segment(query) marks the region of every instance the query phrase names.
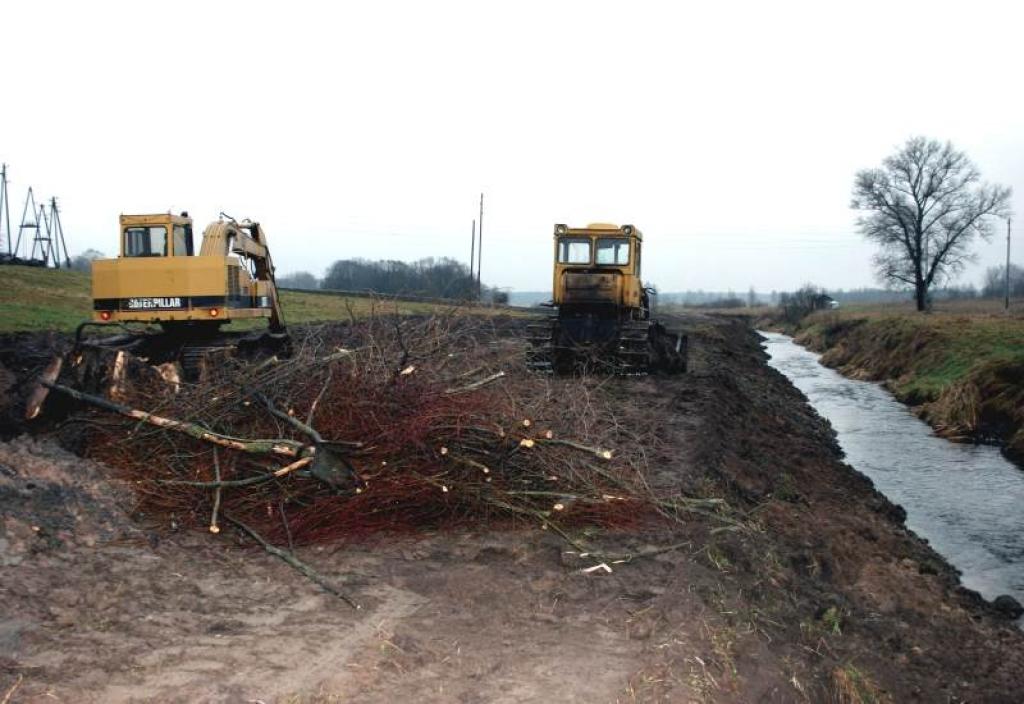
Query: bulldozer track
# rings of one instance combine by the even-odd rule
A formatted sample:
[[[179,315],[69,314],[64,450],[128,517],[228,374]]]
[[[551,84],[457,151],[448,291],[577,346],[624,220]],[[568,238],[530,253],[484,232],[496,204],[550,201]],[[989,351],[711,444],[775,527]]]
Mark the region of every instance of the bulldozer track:
[[[648,374],[656,369],[672,372],[685,371],[685,336],[669,334],[663,326],[655,321],[628,321],[621,324],[614,341],[604,346],[591,347],[566,344],[560,339],[559,320],[555,315],[545,321],[527,324],[525,337],[528,344],[526,366],[534,371],[552,374],[577,369],[601,371],[623,376],[638,376]]]

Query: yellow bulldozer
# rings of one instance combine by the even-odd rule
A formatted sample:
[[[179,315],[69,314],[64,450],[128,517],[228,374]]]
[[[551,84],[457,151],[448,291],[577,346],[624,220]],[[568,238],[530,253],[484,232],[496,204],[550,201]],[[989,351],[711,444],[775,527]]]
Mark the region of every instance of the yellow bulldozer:
[[[248,220],[237,221],[225,215],[205,228],[197,255],[193,239],[193,222],[186,211],[179,214],[120,215],[120,257],[93,261],[92,273],[93,319],[81,325],[75,338],[79,346],[126,349],[154,364],[179,362],[187,378],[201,375],[203,365],[214,353],[233,354],[239,350],[287,347],[288,338],[274,277],[274,268],[264,232],[259,223]],[[82,340],[82,331],[88,326],[107,327],[115,324],[126,328],[127,334]],[[224,333],[219,329],[226,323],[266,319],[267,330]],[[138,324],[159,327],[160,331],[137,331]]]
[[[581,368],[605,370],[621,374],[642,374],[657,370],[673,373],[685,372],[687,364],[687,337],[670,332],[650,315],[653,289],[644,286],[641,277],[642,234],[635,226],[595,223],[578,229],[559,223],[554,227],[554,264],[552,305],[558,312],[542,322],[529,326],[529,366],[533,369],[558,373]]]

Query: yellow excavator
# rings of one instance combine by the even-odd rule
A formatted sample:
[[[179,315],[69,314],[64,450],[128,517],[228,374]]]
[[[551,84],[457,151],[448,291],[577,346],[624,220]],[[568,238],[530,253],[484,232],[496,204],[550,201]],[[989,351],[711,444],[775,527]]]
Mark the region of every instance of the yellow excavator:
[[[248,220],[237,221],[223,214],[204,229],[198,254],[194,252],[193,222],[186,211],[179,214],[120,215],[120,257],[93,261],[92,276],[93,318],[80,326],[76,338],[78,345],[126,349],[154,364],[179,362],[187,378],[201,376],[203,365],[213,353],[230,354],[259,347],[282,348],[289,342],[274,277],[274,268],[264,232],[259,223]],[[82,331],[87,326],[124,326],[129,334],[82,340]],[[228,322],[266,319],[267,330],[224,333],[219,328]],[[132,332],[128,324],[159,325],[161,332]]]
[[[577,229],[560,223],[554,227],[553,297],[549,305],[557,309],[556,314],[528,327],[529,350],[528,363],[532,369],[558,373],[580,368],[603,369],[621,374],[643,374],[656,370],[674,373],[686,371],[687,362],[687,337],[672,333],[650,315],[653,289],[644,286],[641,276],[642,233],[632,225],[594,223]]]

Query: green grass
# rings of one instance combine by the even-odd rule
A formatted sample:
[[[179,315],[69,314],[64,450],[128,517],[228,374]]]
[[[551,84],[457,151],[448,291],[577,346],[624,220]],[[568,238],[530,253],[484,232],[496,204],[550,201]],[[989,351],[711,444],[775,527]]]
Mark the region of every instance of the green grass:
[[[0,288],[0,332],[38,331],[47,330],[70,332],[91,316],[90,276],[84,273],[20,266],[0,266],[3,284]],[[434,303],[397,301],[362,297],[349,297],[290,291],[284,291],[281,295],[286,323],[293,324],[334,321],[365,317],[373,312],[404,315],[436,313],[451,310],[450,306]],[[478,315],[509,314],[509,309],[479,307],[464,309],[468,313]],[[257,323],[246,323],[236,327],[253,327]]]
[[[801,333],[821,339],[821,347],[830,347],[833,336],[852,338],[877,360],[896,371],[894,389],[899,395],[923,399],[936,399],[948,388],[979,370],[994,365],[1024,363],[1024,317],[1018,312],[1009,315],[984,309],[982,302],[969,305],[965,304],[926,314],[900,308],[869,306],[817,313],[810,316],[801,324]]]
[[[900,392],[908,394],[912,393],[924,398],[936,398],[946,389],[980,368],[996,364],[1011,364],[1024,362],[1024,323],[1017,321],[999,321],[988,319],[977,319],[964,324],[935,326],[940,338],[936,348],[938,353],[913,365],[914,377],[902,385]]]
[[[1024,315],[1019,301],[1008,315],[992,302],[963,302],[926,314],[890,307],[865,307],[815,313],[800,321],[797,340],[824,353],[821,361],[855,377],[885,380],[898,399],[917,408],[919,414],[935,427],[939,434],[952,439],[998,439],[1004,443],[1006,455],[1024,464]]]
[[[87,274],[69,271],[20,266],[0,266],[0,274],[3,278],[3,284],[0,288],[0,332],[48,330],[71,331],[81,322],[87,319],[91,313],[90,279]]]

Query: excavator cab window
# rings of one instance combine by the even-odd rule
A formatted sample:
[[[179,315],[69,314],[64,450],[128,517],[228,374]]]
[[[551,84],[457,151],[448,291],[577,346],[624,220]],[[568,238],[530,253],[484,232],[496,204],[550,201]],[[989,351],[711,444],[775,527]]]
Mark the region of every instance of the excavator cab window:
[[[562,264],[591,264],[591,242],[590,238],[561,238],[559,241],[558,254],[559,252],[558,261]]]
[[[174,256],[193,256],[193,246],[192,229],[191,225],[174,225],[173,232],[174,241],[173,252]]]
[[[168,252],[167,229],[163,226],[136,226],[126,228],[124,232],[124,257],[150,257],[167,256]]]
[[[629,238],[597,238],[596,260],[596,264],[601,265],[613,265],[621,266],[629,264]]]

